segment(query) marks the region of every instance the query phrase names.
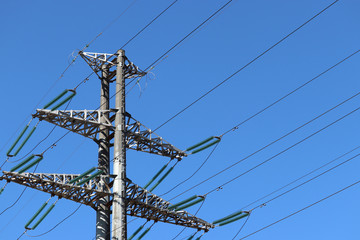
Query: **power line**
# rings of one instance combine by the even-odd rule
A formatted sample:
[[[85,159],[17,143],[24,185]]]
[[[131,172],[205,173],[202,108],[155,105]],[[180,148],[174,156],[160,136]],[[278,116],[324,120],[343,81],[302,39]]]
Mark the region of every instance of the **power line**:
[[[243,70],[259,59],[274,48],[292,35],[306,25],[324,12],[332,6],[337,2],[340,0],[336,0],[326,7],[319,12],[304,23],[288,34],[280,40],[267,49],[259,55],[243,66],[235,72],[211,89],[202,95],[194,101],[181,110],[171,117],[158,127],[153,131],[155,131],[162,127],[182,113],[195,104],[203,98],[219,87],[226,82]],[[224,7],[227,5],[225,5],[220,9],[215,13],[215,14],[219,11]],[[164,57],[170,50],[163,55]],[[161,59],[161,58],[160,58],[153,63],[157,63],[155,62]],[[226,3],[228,4],[232,1],[230,1]]]
[[[232,240],[235,240],[236,238],[240,233],[243,229],[247,223],[250,217],[251,213],[252,212],[250,212],[245,221],[242,225],[239,230],[233,238]]]
[[[287,148],[276,154],[264,161],[251,168],[250,169],[235,177],[221,185],[219,186],[222,187],[234,181],[240,177],[252,171],[282,154],[298,145],[316,135],[324,130],[340,121],[359,110],[360,110],[360,107],[358,107],[345,115],[334,121],[322,128],[306,137],[294,144]],[[217,190],[219,187],[208,192],[206,195],[211,193]]]
[[[322,76],[328,72],[341,64],[355,55],[360,52],[360,49],[359,49],[338,62],[308,81],[296,88],[277,100],[259,111],[241,122],[230,129],[224,132],[221,136],[223,136],[232,131],[237,130],[237,128],[255,117],[259,115],[268,109],[272,107],[283,100],[296,92],[315,80]]]
[[[339,107],[357,96],[360,95],[360,90],[359,92],[346,99],[340,103],[331,108],[324,112],[307,122],[298,127],[273,141],[250,154],[231,165],[218,172],[199,183],[190,188],[171,199],[170,200],[174,199],[183,194],[204,183],[224,172],[232,168],[251,157],[264,150],[283,139],[304,127],[323,116]],[[293,144],[293,146],[285,150],[279,154],[273,156],[273,158],[279,155],[293,147],[295,146]],[[301,140],[305,142],[306,139]],[[357,109],[353,111],[357,111],[359,109]],[[295,144],[299,144],[301,142],[299,142]],[[324,130],[323,128],[322,130],[318,130],[320,131]],[[317,131],[314,135],[318,133]],[[326,127],[325,128],[329,127],[329,125]],[[339,119],[336,121],[340,121]],[[309,136],[306,138],[310,138]],[[335,122],[331,123],[334,124]]]
[[[269,203],[286,194],[308,183],[329,172],[341,166],[346,163],[347,163],[356,158],[359,156],[360,156],[360,153],[348,159],[321,173],[315,176],[288,190],[274,197],[269,200],[265,201],[264,203],[257,206],[252,209],[253,210],[262,206],[264,206]]]
[[[297,214],[313,206],[338,194],[360,183],[360,179],[359,181],[347,186],[332,194],[327,196],[328,197],[323,198],[318,201],[311,204],[295,212],[270,224],[258,230],[239,239],[240,240],[246,239],[246,238],[266,229],[280,222]]]
[[[293,90],[277,100],[261,110],[233,127],[229,130],[221,134],[222,137],[231,131],[238,129],[238,127],[270,108],[283,100],[294,93],[307,85],[317,79],[323,75],[346,61],[355,55],[360,52],[360,49],[359,49],[328,68],[327,69],[308,81]],[[285,135],[278,139],[258,151],[261,151],[284,138],[303,127],[309,124],[319,118],[338,107],[360,94],[360,92],[357,93],[334,107],[301,126],[297,128]],[[180,183],[170,190],[162,195],[164,195],[168,193],[176,188],[188,180],[188,179],[183,182]],[[204,163],[205,164],[207,160],[211,155],[214,150],[213,150],[208,157]],[[195,174],[199,169],[194,173]],[[202,164],[200,168],[203,166]],[[193,175],[189,178],[190,179]]]
[[[200,28],[207,22],[220,12],[228,5],[234,0],[230,0],[223,5],[210,16],[194,29],[179,41],[163,54],[158,58],[151,64],[145,69],[145,71],[149,69],[150,67],[154,65],[170,52],[185,40]]]
[[[285,185],[258,199],[252,202],[241,208],[241,209],[245,209],[254,204],[274,194],[275,193],[280,191],[285,188],[302,179],[323,168],[343,157],[347,155],[360,148],[360,145],[355,148],[349,151],[334,159],[326,163],[315,169],[296,179]]]
[[[164,13],[174,5],[178,0],[173,1],[167,8],[166,8],[154,18],[145,26],[139,31],[123,45],[121,48],[122,49],[126,46],[132,41],[139,35],[148,27],[155,21]]]
[[[217,14],[219,13],[227,7],[233,0],[230,0],[221,7],[194,29],[179,41],[158,58],[143,71],[147,72],[150,71],[155,68],[155,67],[169,56],[168,54],[172,51],[178,47],[187,39],[191,36],[192,36],[197,32],[198,32],[204,27],[206,23],[213,19],[214,19],[214,17],[218,16]],[[137,82],[140,81],[135,79],[137,78],[133,78],[126,86],[128,86],[129,85],[136,80]],[[129,90],[130,92],[135,85]],[[117,94],[116,92],[114,96]],[[156,130],[155,128],[154,132]]]

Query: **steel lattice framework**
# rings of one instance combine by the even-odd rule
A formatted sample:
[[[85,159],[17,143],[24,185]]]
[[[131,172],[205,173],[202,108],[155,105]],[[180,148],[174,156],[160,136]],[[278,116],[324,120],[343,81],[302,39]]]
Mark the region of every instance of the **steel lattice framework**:
[[[113,123],[116,110],[55,110],[53,111],[45,109],[37,109],[33,117],[43,120],[81,135],[94,140],[97,141],[100,130],[100,126],[108,127],[110,131],[109,140],[114,138],[114,128]],[[127,137],[126,142],[127,148],[135,150],[169,157],[172,159],[176,159],[181,160],[186,154],[185,152],[180,150],[169,143],[146,127],[127,113],[126,116],[126,133]],[[101,117],[106,120],[104,122],[100,122]],[[108,113],[109,117],[106,117]]]
[[[105,64],[107,65],[109,70],[109,74],[108,78],[110,82],[113,82],[116,75],[116,69],[112,70],[116,65],[117,58],[117,54],[98,53],[86,52],[79,52],[80,56],[85,60],[92,69],[98,76],[100,79],[101,77],[98,73],[102,70],[101,67],[104,63]],[[144,72],[141,70],[132,62],[126,57],[125,57],[124,76],[125,79],[127,79],[145,76],[147,72]]]
[[[0,176],[0,180],[17,183],[31,188],[45,192],[58,197],[74,201],[91,207],[97,209],[100,199],[106,196],[113,197],[109,185],[106,191],[99,191],[99,179],[106,176],[100,176],[93,179],[81,186],[69,182],[79,176],[79,174],[36,173],[21,173],[3,171],[3,175]],[[169,210],[168,207],[172,204],[163,199],[135,184],[129,179],[127,179],[126,189],[127,201],[127,214],[129,215],[156,221],[165,222],[206,231],[215,226],[184,211]]]
[[[107,191],[101,191],[97,190],[100,177],[97,177],[93,179],[81,186],[77,186],[76,184],[68,184],[71,180],[79,176],[79,174],[63,174],[41,173],[21,173],[3,171],[3,175],[0,176],[0,180],[5,180],[9,182],[13,182],[35,189],[45,192],[58,197],[67,199],[86,205],[90,206],[95,209],[98,207],[98,200],[103,197],[111,195],[111,191],[109,187]],[[105,176],[100,176],[103,178]]]
[[[4,171],[0,179],[9,182],[13,182],[63,198],[71,200],[91,207],[97,211],[96,239],[107,240],[110,235],[110,212],[112,212],[112,234],[114,239],[127,240],[127,225],[126,216],[128,215],[154,221],[174,224],[199,230],[207,231],[215,226],[185,211],[178,211],[174,209],[169,209],[170,203],[145,189],[133,183],[130,179],[126,178],[126,149],[130,149],[168,157],[179,160],[188,155],[169,143],[142,124],[125,111],[125,79],[144,77],[146,73],[133,64],[125,55],[122,49],[115,54],[80,52],[80,56],[85,60],[101,80],[101,105],[100,110],[59,110],[37,109],[33,117],[50,123],[93,140],[99,145],[98,166],[102,171],[99,176],[81,176],[92,180],[85,183],[83,181],[76,183],[79,174],[33,173],[21,173]],[[116,80],[116,90],[117,88],[115,109],[109,109],[109,83]],[[113,175],[109,174],[110,165],[109,150],[112,145],[114,148]]]
[[[135,184],[128,180],[127,185],[127,193],[128,197],[127,208],[127,215],[134,216],[151,220],[174,224],[197,229],[207,231],[215,226],[199,218],[192,215],[185,211],[181,211],[169,210],[168,208],[171,204],[168,202]]]

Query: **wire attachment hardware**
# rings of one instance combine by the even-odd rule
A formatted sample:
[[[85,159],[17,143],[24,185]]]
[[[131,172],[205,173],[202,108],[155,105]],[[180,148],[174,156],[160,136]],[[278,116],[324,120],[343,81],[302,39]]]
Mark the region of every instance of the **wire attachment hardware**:
[[[43,159],[43,155],[41,154],[36,154],[38,155],[33,154],[32,155],[28,157],[18,164],[12,168],[11,169],[10,171],[13,172],[22,167],[26,164],[32,160],[36,157],[37,157],[34,161],[20,170],[19,173],[23,173],[24,172],[38,163]]]
[[[145,190],[148,186],[149,188],[150,183],[151,185],[155,179],[158,178],[161,173],[165,170],[169,163],[169,162],[163,166],[152,178],[144,187]]]
[[[40,213],[44,210],[51,198],[50,198],[43,204],[33,216],[26,224],[25,227],[25,229],[30,230],[34,230],[45,218],[52,210],[55,206],[58,200],[55,201],[44,213],[39,219],[33,226],[34,227],[29,227],[29,226],[35,219],[36,218],[40,215]]]
[[[94,178],[102,174],[103,172],[103,170],[100,170],[94,173],[93,172],[98,168],[94,167],[90,169],[83,173],[77,177],[68,182],[70,184],[74,184],[75,182],[77,186],[82,185],[88,182]],[[88,175],[91,174],[90,176]]]
[[[221,141],[221,137],[217,136],[212,136],[186,149],[185,151],[189,151],[194,150],[189,154],[194,154],[202,151],[216,144]],[[215,140],[211,142],[210,142],[211,140]],[[208,144],[204,146],[203,146],[204,144]],[[208,143],[209,142],[211,143]]]
[[[8,157],[15,157],[20,151],[21,150],[32,135],[36,129],[39,122],[34,126],[26,136],[22,142],[19,146],[15,151],[15,152],[11,154],[11,153],[17,145],[27,131],[33,119],[30,120],[30,121],[21,132],[15,141],[11,146],[7,152],[8,153],[6,153]]]
[[[132,240],[144,227],[147,222],[146,223],[140,226],[127,240]]]
[[[51,108],[51,111],[55,110],[62,106],[63,105],[67,102],[71,100],[76,94],[76,91],[73,89],[66,89],[42,108],[46,109],[51,106],[57,103],[56,105]],[[56,103],[60,100],[65,96],[69,91],[71,93],[61,101],[62,102]]]
[[[1,195],[3,191],[4,191],[6,186],[7,186],[8,182],[6,182],[4,186],[0,189],[0,195]]]
[[[148,190],[151,192],[167,177],[173,170],[177,163],[173,165],[170,169],[166,171],[164,175],[154,184],[156,185],[154,185]],[[158,172],[159,174],[155,174],[159,176],[160,174],[161,172],[160,171]]]
[[[169,210],[173,210],[177,211],[185,209],[197,204],[204,201],[205,199],[205,197],[203,196],[195,195],[178,203],[173,205],[168,208]],[[196,201],[193,201],[194,200]],[[192,201],[194,202],[191,202]]]
[[[217,220],[212,223],[215,224],[219,224],[219,226],[223,226],[236,221],[248,216],[250,213],[251,212],[241,210],[222,218]]]

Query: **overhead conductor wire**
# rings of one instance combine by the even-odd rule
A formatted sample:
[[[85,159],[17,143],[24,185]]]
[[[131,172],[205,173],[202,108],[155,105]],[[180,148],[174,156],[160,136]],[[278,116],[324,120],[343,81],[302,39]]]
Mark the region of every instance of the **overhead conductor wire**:
[[[249,211],[250,215],[255,209],[265,206],[269,203],[289,193],[322,176],[327,173],[343,165],[360,156],[360,153],[354,156],[349,158],[342,162],[334,166],[307,180],[284,192],[279,194],[272,198],[260,204],[253,208]],[[274,193],[279,191],[295,182],[304,177],[323,167],[348,154],[354,151],[360,147],[360,146],[358,146],[350,151],[338,157],[331,161],[312,171],[286,185],[267,195],[240,209],[245,209],[252,204],[258,202],[263,199],[273,194]],[[236,237],[241,231],[246,222],[244,224],[239,231],[235,236],[233,239],[237,238]]]
[[[159,57],[152,63],[146,67],[144,71],[146,72],[151,70],[166,58],[167,58],[169,53],[175,49],[182,43],[200,29],[209,21],[213,18],[219,13],[227,7],[233,0],[231,0],[227,2],[218,9],[210,16],[199,25],[195,28],[179,41],[164,53]],[[136,80],[137,79],[132,79],[127,85],[131,84],[132,82]],[[155,128],[154,132],[156,130]]]
[[[259,59],[274,48],[284,41],[303,27],[327,10],[332,6],[340,0],[336,0],[326,7],[319,12],[304,23],[288,34],[270,47],[257,56],[228,77],[214,87],[209,90],[194,101],[178,112],[163,123],[154,130],[155,131],[162,127],[182,113],[202,99],[216,89],[222,85],[240,72],[246,68]],[[228,4],[232,1],[229,1],[209,18],[206,21],[216,14],[218,12]],[[182,41],[182,40],[179,42],[172,48],[168,51],[161,56],[164,56]],[[153,64],[160,60],[161,58],[160,56]],[[198,27],[202,25],[203,23],[202,24],[198,26]]]
[[[207,95],[226,82],[238,73],[247,67],[260,58],[275,47],[288,38],[303,27],[320,15],[340,0],[336,0],[309,19],[304,23],[288,34],[280,40],[249,62],[227,78],[189,105],[169,119],[165,122],[155,129],[153,131],[157,130],[169,122],[190,107]],[[233,1],[231,0],[226,3],[215,12],[209,17],[183,38],[167,51],[146,68],[144,71],[146,71],[152,67],[153,65],[158,63],[165,56],[188,37],[197,30],[218,13],[222,10],[229,4]],[[334,66],[327,70],[319,76],[305,84],[304,86],[312,81],[319,77],[336,66]],[[357,52],[336,64],[338,65],[360,51],[359,49]],[[109,98],[111,99],[117,95],[121,91],[118,91],[113,95]],[[136,79],[134,79],[127,84],[127,85],[132,84],[130,83]],[[303,86],[298,89],[293,92],[295,92],[303,87]],[[291,95],[292,93],[288,94]],[[264,111],[267,109],[263,110]]]
[[[265,149],[284,138],[298,130],[304,127],[312,122],[344,104],[345,103],[357,96],[360,95],[360,90],[359,92],[343,101],[335,106],[331,108],[309,121],[289,132],[277,139],[268,144],[252,153],[243,158],[231,165],[225,168],[197,184],[183,192],[179,194],[170,200],[172,200],[178,197],[200,185],[206,182],[224,172],[230,169],[249,158]],[[356,108],[356,109],[352,111],[333,122],[324,127],[308,136],[300,141],[294,144],[269,158],[263,162],[257,165],[249,170],[238,176],[234,179],[227,183],[225,185],[233,181],[239,177],[249,172],[271,160],[296,146],[317,134],[324,130],[340,121],[353,113],[359,110],[360,108]],[[219,188],[217,188],[211,191],[212,192]],[[220,187],[224,186],[222,184]]]
[[[353,183],[341,189],[336,192],[321,199],[299,210],[294,212],[287,216],[280,219],[266,226],[241,238],[238,240],[242,240],[247,238],[270,227],[276,224],[293,216],[301,212],[330,198],[352,187],[360,183],[360,179],[359,181]]]
[[[225,135],[229,133],[238,129],[239,127],[270,108],[282,101],[286,98],[298,91],[309,84],[335,68],[360,52],[360,49],[359,49],[341,60],[316,76],[298,87],[288,93],[282,97],[278,99],[269,105],[257,112],[241,122],[230,129],[221,134],[220,137],[221,138]],[[258,151],[261,151],[284,138],[303,127],[307,125],[329,112],[360,94],[360,92],[359,92],[343,102],[328,111],[327,111],[320,115],[316,118],[290,132],[282,137],[276,140],[263,148],[262,148]],[[182,184],[187,181],[196,174],[212,155],[218,145],[217,143],[214,148],[208,156],[205,161],[200,167],[200,168],[195,171],[190,177],[177,185],[164,194],[162,194],[162,196],[169,193]]]
[[[360,156],[360,153],[352,157],[347,159],[344,161],[334,166],[307,180],[301,183],[286,191],[280,194],[279,194],[272,198],[257,206],[253,208],[252,209],[251,211],[266,205],[271,202],[286,194],[287,194],[296,189],[316,179],[333,170],[343,165]]]
[[[222,184],[218,187],[208,192],[207,194],[209,194],[215,191],[220,188],[221,188],[230,183],[234,181],[240,177],[252,171],[270,161],[280,155],[284,153],[298,145],[314,136],[323,131],[342,120],[354,113],[360,110],[360,107],[358,107],[350,112],[334,121],[322,128],[309,135],[296,143],[278,153],[269,158],[262,162],[258,164],[246,171],[237,176]]]
[[[275,190],[270,193],[263,196],[241,208],[242,209],[246,209],[250,206],[274,194],[275,193],[280,191],[304,178],[321,169],[338,160],[351,153],[360,148],[360,145],[330,161],[311,171],[303,175]],[[265,203],[261,204],[262,205]]]

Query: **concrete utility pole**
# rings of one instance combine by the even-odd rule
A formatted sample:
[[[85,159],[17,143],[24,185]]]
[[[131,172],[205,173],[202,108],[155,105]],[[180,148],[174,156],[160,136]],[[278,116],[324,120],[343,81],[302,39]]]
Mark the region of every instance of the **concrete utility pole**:
[[[38,109],[32,116],[45,121],[95,141],[98,145],[98,169],[94,174],[90,173],[97,169],[94,167],[82,174],[41,173],[4,171],[0,179],[9,182],[13,182],[65,199],[89,206],[96,211],[96,240],[127,240],[127,215],[146,219],[150,221],[168,223],[205,231],[209,230],[215,226],[183,210],[178,210],[169,202],[161,198],[144,188],[132,182],[126,175],[126,149],[130,149],[169,158],[178,161],[187,156],[186,152],[180,150],[153,132],[131,116],[125,109],[125,80],[140,78],[147,75],[125,56],[125,50],[118,50],[116,54],[80,52],[80,56],[84,59],[101,80],[101,86],[100,109],[92,110],[60,110]],[[115,109],[110,109],[109,99],[109,89],[112,82],[116,83],[115,96]],[[113,174],[110,174],[110,154],[111,140],[114,147]],[[112,220],[110,217],[112,208]],[[146,234],[148,230],[142,233]]]
[[[109,203],[109,198],[108,196],[99,200],[99,206],[97,210],[96,216],[96,239],[101,240],[110,240],[110,207],[106,205]],[[110,172],[110,165],[109,161],[110,155],[109,130],[109,128],[104,126],[100,126],[99,129],[100,130],[98,140],[99,149],[98,156],[98,165],[99,169],[103,170],[104,175],[108,175]],[[104,124],[109,117],[109,113],[107,112],[109,109],[109,69],[106,64],[102,64],[101,69],[102,72],[101,85],[100,110],[105,110],[103,114],[100,117],[100,123]],[[100,181],[99,188],[104,192],[108,183],[108,179],[103,179]]]
[[[127,227],[126,208],[127,210],[126,201],[126,144],[125,121],[125,79],[124,75],[125,55],[124,50],[118,50],[116,73],[116,99],[115,108],[117,111],[115,116],[114,149],[114,155],[113,174],[116,175],[113,187],[113,204],[112,229],[113,233],[112,240],[127,240]]]

